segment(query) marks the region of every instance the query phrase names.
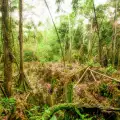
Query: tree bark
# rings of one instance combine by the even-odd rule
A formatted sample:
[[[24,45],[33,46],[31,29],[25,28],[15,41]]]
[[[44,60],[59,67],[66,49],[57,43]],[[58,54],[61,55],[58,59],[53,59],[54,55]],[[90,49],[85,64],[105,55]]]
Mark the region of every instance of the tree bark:
[[[24,77],[24,72],[23,69],[24,71],[23,66],[23,16],[22,13],[23,7],[22,3],[23,5],[23,0],[19,0],[19,38],[20,52],[20,81],[22,81]]]
[[[101,66],[102,64],[102,43],[99,32],[100,32],[97,18],[95,5],[94,2],[94,0],[93,1],[93,8],[95,20],[96,21],[97,33],[99,41],[98,45],[99,49],[98,47],[99,56],[99,60]]]
[[[4,87],[7,97],[10,97],[11,95],[11,91],[12,83],[11,85],[12,77],[12,47],[11,43],[12,41],[10,35],[11,31],[10,33],[9,20],[9,7],[8,0],[2,0],[2,25],[3,41],[4,57]]]
[[[116,53],[116,39],[117,35],[116,37],[117,31],[117,23],[116,25],[117,17],[117,2],[118,4],[117,0],[115,2],[115,11],[114,22],[113,29],[114,27],[114,32],[112,44],[113,45],[112,48],[113,48],[112,52],[112,56],[113,60],[112,58],[112,63],[113,67],[115,67],[115,63]]]
[[[24,73],[23,58],[23,0],[19,0],[19,39],[20,53],[20,72],[19,70],[20,74],[18,82],[18,87],[21,89],[19,90],[26,91],[28,90],[26,89],[30,89],[30,86],[28,82]]]

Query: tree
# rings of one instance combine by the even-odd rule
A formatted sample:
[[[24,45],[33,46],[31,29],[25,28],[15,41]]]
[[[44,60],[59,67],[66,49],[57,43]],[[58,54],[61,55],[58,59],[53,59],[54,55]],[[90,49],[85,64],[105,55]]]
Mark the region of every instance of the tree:
[[[11,39],[9,21],[9,5],[8,0],[2,0],[2,25],[3,41],[3,45],[4,51],[3,49],[4,53],[4,85],[5,91],[7,96],[10,97],[11,95],[11,91],[12,83],[11,85],[12,79],[12,60],[13,62],[12,50],[11,41],[12,43]]]
[[[20,72],[19,70],[20,74],[18,82],[18,86],[22,89],[20,90],[28,90],[26,89],[30,88],[28,83],[26,79],[26,77],[24,73],[23,60],[23,13],[22,15],[23,9],[23,0],[19,0],[19,39],[20,53]]]
[[[112,45],[112,58],[113,56],[112,62],[113,68],[115,66],[115,62],[116,50],[116,39],[117,35],[116,37],[117,31],[117,23],[116,25],[117,21],[117,10],[118,4],[117,0],[115,0],[115,5],[114,18],[114,26],[113,27],[114,31]]]
[[[101,66],[102,64],[102,43],[99,32],[99,27],[96,13],[96,8],[95,7],[94,0],[93,1],[93,6],[94,16],[95,22],[97,29],[97,33],[99,41],[99,43],[98,47],[99,45],[98,50],[99,48],[98,52],[99,50],[99,62]]]

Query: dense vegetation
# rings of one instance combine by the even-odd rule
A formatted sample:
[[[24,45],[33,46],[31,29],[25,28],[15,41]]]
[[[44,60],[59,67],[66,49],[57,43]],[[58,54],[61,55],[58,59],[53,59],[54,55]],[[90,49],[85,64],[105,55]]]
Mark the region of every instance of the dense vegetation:
[[[119,120],[120,118],[120,45],[120,13],[119,15],[120,8],[120,4],[119,0],[108,0],[103,4],[96,4],[98,0],[71,0],[71,12],[65,13],[63,8],[64,0],[55,0],[58,17],[52,17],[54,16],[47,0],[43,0],[46,9],[48,10],[49,16],[44,23],[40,17],[37,23],[31,18],[29,21],[25,20],[24,15],[25,10],[28,11],[36,7],[26,3],[24,0],[1,0],[0,3],[0,51],[0,120]],[[16,13],[18,14],[18,19],[14,18]]]

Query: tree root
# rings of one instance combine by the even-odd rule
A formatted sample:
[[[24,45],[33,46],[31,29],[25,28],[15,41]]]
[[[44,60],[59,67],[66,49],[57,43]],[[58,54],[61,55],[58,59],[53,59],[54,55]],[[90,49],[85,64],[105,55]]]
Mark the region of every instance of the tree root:
[[[27,78],[26,79],[26,75],[23,73],[21,74],[20,74],[17,86],[21,92],[25,92],[26,91],[31,90],[30,84]]]

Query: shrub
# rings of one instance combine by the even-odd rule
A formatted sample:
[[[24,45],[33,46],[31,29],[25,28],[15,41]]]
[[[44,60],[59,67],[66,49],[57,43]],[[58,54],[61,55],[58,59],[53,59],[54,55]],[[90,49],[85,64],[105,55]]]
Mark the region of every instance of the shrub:
[[[36,61],[39,59],[37,57],[32,50],[25,50],[24,53],[24,60],[25,62]]]
[[[111,74],[115,73],[116,71],[115,67],[114,69],[110,64],[106,69],[106,73],[110,75]]]
[[[0,116],[3,116],[10,113],[14,113],[16,108],[15,106],[16,102],[17,101],[13,98],[1,98],[0,101]]]
[[[112,98],[112,96],[113,96],[111,91],[110,90],[110,86],[105,83],[102,83],[99,88],[100,92],[100,95],[105,97]]]
[[[41,117],[39,111],[40,107],[38,106],[33,106],[30,110],[26,110],[26,114],[29,119],[30,120],[40,120]]]

